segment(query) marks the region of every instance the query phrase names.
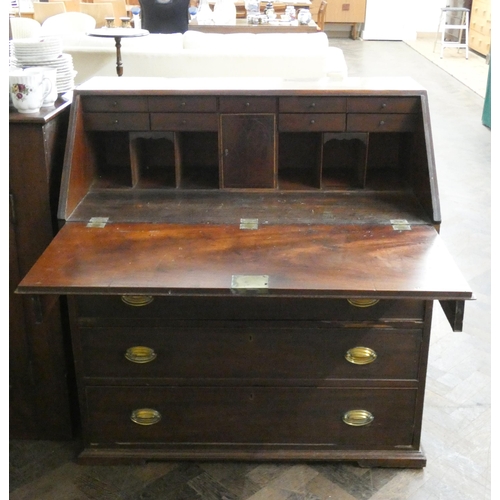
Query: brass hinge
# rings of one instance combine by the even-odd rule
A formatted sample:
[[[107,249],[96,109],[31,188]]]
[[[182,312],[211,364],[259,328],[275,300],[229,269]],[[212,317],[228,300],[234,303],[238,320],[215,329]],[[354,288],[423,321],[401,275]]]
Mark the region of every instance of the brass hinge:
[[[109,219],[109,217],[91,217],[86,227],[91,228],[104,228]]]
[[[257,218],[241,218],[240,221],[240,229],[245,230],[254,230],[258,229],[258,226],[259,222]]]
[[[393,228],[393,230],[397,230],[402,231],[411,230],[411,226],[406,219],[394,219],[389,221],[390,222]]]

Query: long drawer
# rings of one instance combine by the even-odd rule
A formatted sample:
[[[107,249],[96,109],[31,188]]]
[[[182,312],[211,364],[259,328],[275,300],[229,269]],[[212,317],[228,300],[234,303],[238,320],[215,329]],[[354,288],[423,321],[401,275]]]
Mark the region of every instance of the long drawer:
[[[224,327],[216,328],[208,325],[197,328],[81,328],[82,368],[85,377],[101,378],[105,377],[127,379],[129,384],[141,383],[144,378],[176,379],[184,383],[209,379],[235,383],[242,379],[260,380],[262,384],[271,385],[277,381],[284,383],[293,383],[300,380],[308,380],[313,383],[337,379],[400,379],[417,380],[422,332],[418,329],[399,330],[370,328],[334,329],[326,328],[261,328],[248,323],[237,323]]]
[[[88,401],[88,440],[97,444],[136,443],[160,445],[164,443],[187,443],[191,444],[224,443],[317,444],[328,444],[336,447],[384,449],[412,445],[417,391],[409,389],[358,389],[231,387],[86,387],[86,394]]]
[[[262,297],[254,296],[206,297],[187,297],[134,295],[114,296],[83,295],[69,298],[75,306],[75,315],[82,326],[112,325],[117,326],[156,326],[161,326],[171,322],[201,320],[227,321],[248,320],[273,321],[327,321],[335,323],[340,322],[374,322],[378,324],[407,322],[412,325],[421,324],[424,318],[424,310],[425,302],[420,300],[375,300],[303,298]]]

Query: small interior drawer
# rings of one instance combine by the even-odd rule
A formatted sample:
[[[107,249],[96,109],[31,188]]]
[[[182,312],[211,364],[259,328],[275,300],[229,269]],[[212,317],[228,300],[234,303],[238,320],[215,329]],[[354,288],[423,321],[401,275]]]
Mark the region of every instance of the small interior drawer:
[[[147,97],[119,96],[83,96],[81,100],[84,112],[135,112],[148,111],[148,102]]]
[[[347,114],[347,132],[409,132],[414,131],[417,123],[417,115],[411,114],[372,114],[359,113],[355,114]]]
[[[276,98],[272,97],[237,96],[227,96],[223,97],[220,97],[219,104],[219,108],[220,112],[243,113],[261,112],[266,113],[272,113],[276,112],[277,104]]]
[[[173,113],[151,113],[151,129],[157,131],[161,130],[184,131],[218,131],[218,118],[217,114],[207,113]]]
[[[329,444],[341,449],[358,447],[378,449],[412,445],[417,391],[410,389],[357,389],[237,387],[86,387],[89,432],[88,437],[91,443],[102,444],[111,443],[194,444],[276,444]],[[351,417],[353,410],[363,410],[367,417],[362,426],[344,423]],[[135,423],[140,416],[142,423]]]
[[[149,113],[142,113],[130,112],[124,113],[116,112],[107,112],[103,113],[85,113],[83,114],[85,130],[121,131],[142,131],[150,129]]]
[[[387,97],[381,96],[379,97],[351,97],[347,99],[347,112],[352,113],[418,113],[420,110],[420,97]]]
[[[345,131],[346,123],[346,115],[342,113],[331,114],[325,115],[327,114],[311,113],[304,114],[298,113],[283,113],[279,115],[279,131],[284,132],[341,132]]]
[[[217,98],[214,96],[149,96],[149,110],[152,112],[161,112],[165,111],[180,112],[213,112],[217,111]]]
[[[301,96],[299,97],[283,97],[279,98],[279,109],[280,113],[286,112],[291,113],[346,113],[346,98],[340,97],[314,96]]]

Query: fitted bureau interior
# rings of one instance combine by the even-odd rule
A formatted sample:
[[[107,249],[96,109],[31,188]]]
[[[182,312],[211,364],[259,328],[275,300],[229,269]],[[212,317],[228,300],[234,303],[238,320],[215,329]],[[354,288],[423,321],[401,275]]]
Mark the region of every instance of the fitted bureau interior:
[[[341,196],[340,205],[360,206],[361,211],[376,213],[378,200],[390,193],[396,198],[395,205],[412,203],[409,216],[413,220],[423,218],[424,222],[437,222],[440,216],[434,177],[429,177],[429,167],[433,168],[433,157],[427,151],[421,95],[399,97],[378,95],[368,97],[319,95],[292,96],[171,95],[166,96],[90,95],[82,94],[75,98],[75,117],[83,139],[80,154],[78,144],[70,162],[77,165],[85,158],[85,175],[68,176],[69,190],[75,196],[68,199],[67,210],[60,218],[70,219],[74,208],[79,208],[73,216],[79,219],[87,214],[85,206],[93,206],[97,195],[101,207],[105,200],[128,199],[131,191],[142,207],[156,202],[180,204],[190,190],[199,191],[196,196],[214,198],[208,191],[239,191],[247,194],[264,192],[279,193],[328,193],[329,197]],[[227,198],[225,203],[228,213],[233,213],[235,208]]]

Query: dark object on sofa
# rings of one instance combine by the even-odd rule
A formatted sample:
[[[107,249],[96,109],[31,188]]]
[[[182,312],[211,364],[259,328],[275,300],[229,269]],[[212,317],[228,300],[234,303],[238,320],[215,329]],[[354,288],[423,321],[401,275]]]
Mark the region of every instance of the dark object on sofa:
[[[176,33],[183,33],[188,30],[189,18],[188,9],[190,0],[140,0],[142,16],[142,27],[152,33],[161,33],[165,34]]]

